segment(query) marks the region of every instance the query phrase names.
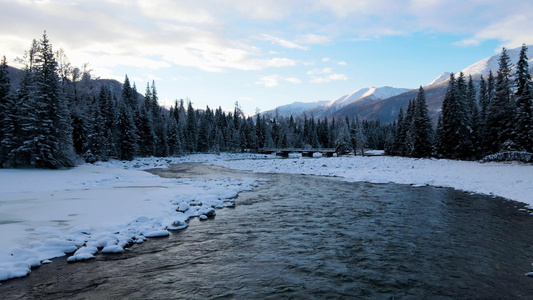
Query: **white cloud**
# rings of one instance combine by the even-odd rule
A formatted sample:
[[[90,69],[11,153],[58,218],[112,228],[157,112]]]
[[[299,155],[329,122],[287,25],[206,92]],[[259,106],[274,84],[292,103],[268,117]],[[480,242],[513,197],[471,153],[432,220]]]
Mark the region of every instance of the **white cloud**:
[[[273,59],[265,60],[263,61],[263,65],[266,67],[282,67],[295,66],[297,63],[297,61],[292,59],[286,58],[271,58]]]
[[[328,74],[333,72],[333,69],[328,67],[329,68],[318,69],[314,69],[307,72],[305,73],[308,75]]]
[[[323,35],[311,34],[306,34],[304,35],[300,35],[296,40],[297,43],[306,44],[327,44],[331,42],[331,39],[328,37]]]
[[[343,74],[329,74],[331,75],[320,77],[313,77],[310,82],[313,83],[327,83],[327,82],[343,80],[344,81],[348,80],[347,76]]]
[[[341,61],[336,64],[338,65],[345,66],[348,64],[344,61]]]
[[[265,34],[263,34],[261,39],[272,42],[272,43],[277,44],[285,48],[293,49],[306,50],[308,49],[308,47],[300,45],[294,42],[283,39],[269,35]]]
[[[254,83],[257,85],[262,85],[266,87],[274,87],[278,85],[279,75],[270,75],[268,76],[264,76],[260,78],[257,82]]]
[[[277,74],[273,74],[275,75],[264,76],[260,78],[257,82],[254,83],[257,85],[262,85],[266,87],[273,87],[278,86],[280,81],[283,81],[288,82],[294,84],[300,84],[301,80],[295,77],[283,77]]]
[[[329,57],[325,57],[320,60],[323,62],[327,62],[331,60]]]
[[[294,84],[300,84],[301,82],[301,80],[295,77],[288,77],[286,78],[282,78],[286,81]]]

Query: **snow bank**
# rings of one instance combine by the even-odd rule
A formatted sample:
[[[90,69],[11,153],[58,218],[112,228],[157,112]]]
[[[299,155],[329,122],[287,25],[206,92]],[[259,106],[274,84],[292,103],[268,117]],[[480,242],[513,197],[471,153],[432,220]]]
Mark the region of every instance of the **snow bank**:
[[[128,162],[112,161],[96,165],[84,165],[68,170],[12,170],[0,169],[0,238],[0,281],[27,275],[31,269],[52,258],[72,254],[67,261],[72,262],[92,259],[99,249],[102,253],[121,253],[131,244],[144,242],[148,238],[168,236],[168,230],[179,230],[187,227],[187,219],[201,215],[215,216],[215,209],[234,205],[235,198],[239,192],[257,187],[258,182],[250,178],[240,180],[227,178],[203,179],[166,179],[136,169],[144,169],[167,166],[180,161],[154,158],[147,158]]]
[[[395,183],[422,186],[427,185],[449,187],[465,191],[488,195],[499,196],[533,205],[533,166],[528,164],[514,163],[486,163],[431,159],[419,159],[381,156],[377,157],[358,157],[317,158],[309,159],[284,159],[270,160],[260,159],[231,161],[211,158],[210,163],[223,167],[267,173],[287,173],[344,177],[346,181],[362,181],[376,183]]]
[[[240,180],[227,178],[203,179],[165,179],[139,170],[166,167],[173,163],[202,162],[229,168],[269,173],[284,173],[337,176],[349,181],[363,181],[377,183],[392,182],[402,184],[443,186],[476,193],[499,196],[533,205],[533,166],[519,163],[485,163],[430,159],[418,159],[382,156],[363,157],[305,158],[276,159],[274,155],[236,154],[216,155],[192,155],[179,158],[147,158],[126,162],[118,161],[100,162],[95,165],[85,165],[68,170],[0,170],[0,238],[0,280],[25,276],[35,267],[55,257],[72,254],[67,260],[71,262],[92,259],[99,250],[106,253],[120,253],[132,244],[167,235],[169,230],[179,230],[187,227],[186,221],[193,216],[205,219],[216,214],[215,209],[234,205],[237,193],[258,186],[258,181],[248,178]]]

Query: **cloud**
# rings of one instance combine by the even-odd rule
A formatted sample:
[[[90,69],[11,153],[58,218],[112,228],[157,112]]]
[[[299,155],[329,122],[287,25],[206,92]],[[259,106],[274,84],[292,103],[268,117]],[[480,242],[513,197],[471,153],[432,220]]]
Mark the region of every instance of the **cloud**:
[[[443,33],[459,37],[456,46],[476,46],[488,40],[498,40],[506,47],[517,47],[524,43],[533,43],[533,35],[530,24],[533,17],[533,1],[527,0],[500,1],[426,0],[397,1],[393,0],[290,0],[271,0],[267,1],[231,0],[178,1],[166,0],[104,0],[82,1],[59,0],[49,1],[1,1],[3,15],[0,19],[0,54],[4,54],[11,60],[28,49],[33,38],[39,39],[45,28],[55,49],[63,48],[73,64],[79,66],[88,60],[98,74],[107,73],[112,67],[133,66],[152,70],[176,66],[184,66],[211,72],[222,72],[233,69],[246,71],[297,66],[298,58],[268,51],[280,49],[261,49],[257,41],[266,41],[286,49],[309,50],[314,45],[332,44],[339,41],[367,40],[382,36],[409,35],[414,33],[433,34]],[[320,58],[305,58],[309,61]]]
[[[331,42],[331,39],[328,37],[323,35],[311,34],[304,34],[306,35],[301,35],[297,37],[296,41],[297,43],[306,44],[312,44],[310,45],[317,44],[327,44]]]
[[[278,85],[279,75],[271,75],[269,76],[264,76],[259,79],[260,80],[254,83],[257,85],[262,85],[266,87],[274,87]]]
[[[323,62],[327,62],[331,60],[329,57],[325,57],[320,60]]]
[[[301,82],[301,80],[295,77],[286,77],[288,78],[283,78],[283,80],[284,80],[291,83],[296,84],[300,84]]]
[[[319,68],[315,69],[306,72],[307,75],[311,75],[326,74],[332,73],[333,69],[328,67],[329,68],[317,69]]]
[[[301,80],[295,77],[283,77],[277,74],[274,75],[264,76],[260,78],[257,82],[254,83],[257,85],[262,85],[266,87],[273,87],[278,86],[280,81],[283,81],[288,82],[294,84],[300,84]]]
[[[285,48],[293,49],[306,50],[308,49],[308,47],[297,44],[297,43],[286,40],[280,38],[265,34],[263,34],[261,38],[261,39],[272,42],[273,43],[281,46]]]
[[[320,77],[316,77],[312,78],[310,82],[313,83],[325,83],[333,81],[337,81],[341,80],[344,81],[348,80],[347,76],[343,74],[329,74],[331,75]]]
[[[348,64],[344,61],[340,61],[336,64],[341,66],[345,66]]]

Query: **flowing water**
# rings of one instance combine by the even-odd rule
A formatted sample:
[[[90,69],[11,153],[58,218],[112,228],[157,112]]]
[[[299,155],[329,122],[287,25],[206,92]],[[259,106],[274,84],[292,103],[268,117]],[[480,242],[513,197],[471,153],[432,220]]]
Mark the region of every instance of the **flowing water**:
[[[307,299],[412,298],[416,299],[477,298],[533,299],[533,278],[523,275],[533,270],[533,217],[518,211],[520,204],[502,199],[470,194],[450,189],[389,184],[349,183],[336,178],[278,174],[254,174],[195,164],[188,164],[154,172],[167,177],[214,177],[223,176],[268,178],[269,182],[253,191],[241,193],[236,207],[217,210],[216,218],[205,221],[191,220],[189,228],[162,239],[152,239],[146,243],[133,246],[131,251],[117,255],[100,255],[94,260],[82,263],[68,264],[61,258],[32,272],[29,277],[5,282],[0,287],[2,299],[44,298],[62,299]]]

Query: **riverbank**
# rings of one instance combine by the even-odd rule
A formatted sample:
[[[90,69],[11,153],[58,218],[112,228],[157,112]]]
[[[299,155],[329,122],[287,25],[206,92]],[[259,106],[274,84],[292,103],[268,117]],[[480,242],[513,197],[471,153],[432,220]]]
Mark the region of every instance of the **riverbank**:
[[[127,250],[133,244],[145,242],[147,238],[167,236],[170,230],[178,230],[187,226],[186,221],[192,217],[207,217],[215,215],[215,209],[234,205],[234,198],[242,191],[251,189],[259,183],[250,177],[237,180],[226,177],[206,179],[199,178],[167,179],[143,171],[133,162],[125,169],[120,162],[109,162],[106,166],[84,165],[66,170],[12,170],[0,169],[0,240],[0,281],[25,276],[34,268],[44,263],[50,263],[50,259],[72,253],[68,258],[70,262],[92,259],[97,252],[108,253],[120,253]],[[160,159],[153,158],[135,162],[143,164],[144,168],[163,167]]]
[[[228,168],[268,173],[287,173],[342,177],[346,181],[362,181],[376,183],[396,183],[423,186],[427,185],[448,187],[469,192],[503,197],[533,205],[533,166],[515,163],[484,163],[429,159],[415,159],[383,156],[375,157],[301,158],[277,159],[273,156],[245,154],[223,154],[219,155],[193,155],[177,158],[143,158],[128,162],[118,161],[100,162],[94,165],[85,165],[67,170],[0,170],[0,208],[0,234],[2,241],[0,248],[0,280],[24,276],[30,272],[31,268],[47,262],[52,258],[76,251],[71,260],[91,259],[98,250],[103,248],[107,252],[123,252],[131,243],[141,243],[148,237],[168,235],[168,229],[182,228],[189,217],[209,214],[200,210],[199,203],[205,204],[204,208],[232,205],[232,200],[239,192],[252,188],[258,184],[256,180],[244,178],[238,180],[227,178],[164,179],[140,170],[164,168],[174,164],[193,162],[207,163]]]

